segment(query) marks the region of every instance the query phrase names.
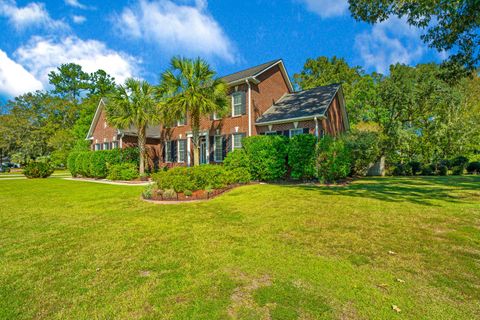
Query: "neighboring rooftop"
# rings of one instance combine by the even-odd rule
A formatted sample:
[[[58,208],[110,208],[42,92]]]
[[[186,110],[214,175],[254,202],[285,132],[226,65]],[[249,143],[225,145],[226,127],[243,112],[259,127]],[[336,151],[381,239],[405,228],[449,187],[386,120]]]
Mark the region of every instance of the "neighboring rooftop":
[[[290,94],[283,96],[278,102],[273,105],[261,116],[257,119],[256,123],[258,124],[274,122],[298,118],[304,118],[324,115],[340,87],[340,84],[332,84]]]
[[[278,59],[250,68],[222,77],[223,80],[228,83],[234,82],[254,76],[260,73],[264,70],[281,61],[281,59]]]

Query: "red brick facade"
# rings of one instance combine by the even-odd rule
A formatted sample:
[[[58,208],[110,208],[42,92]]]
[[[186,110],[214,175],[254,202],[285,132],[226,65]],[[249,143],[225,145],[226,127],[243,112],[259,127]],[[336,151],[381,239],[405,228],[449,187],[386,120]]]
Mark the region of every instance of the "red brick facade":
[[[280,134],[288,136],[300,132],[321,135],[325,134],[336,135],[346,130],[346,116],[342,108],[338,91],[327,111],[325,117],[303,121],[292,121],[259,126],[255,124],[256,119],[260,116],[285,95],[291,93],[291,85],[285,73],[279,64],[275,64],[255,77],[253,82],[251,78],[230,85],[231,93],[244,92],[245,100],[244,107],[246,112],[235,117],[231,109],[229,115],[217,120],[207,117],[202,118],[200,123],[201,133],[201,159],[203,163],[212,163],[221,162],[225,156],[235,145],[239,146],[240,139],[249,135],[270,134]],[[193,164],[193,144],[191,140],[191,129],[188,117],[186,124],[160,130],[160,139],[148,139],[147,146],[149,157],[149,167],[154,168],[162,162],[169,166]],[[136,145],[136,137],[118,135],[117,130],[106,126],[104,110],[100,110],[97,120],[90,136],[93,150],[96,143],[111,142],[117,139],[121,148]]]

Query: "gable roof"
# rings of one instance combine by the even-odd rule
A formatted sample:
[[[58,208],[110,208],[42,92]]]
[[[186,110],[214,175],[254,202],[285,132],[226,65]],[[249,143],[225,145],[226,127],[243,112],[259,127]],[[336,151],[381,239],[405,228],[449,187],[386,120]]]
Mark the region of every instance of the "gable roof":
[[[341,88],[341,84],[332,84],[290,94],[287,94],[281,98],[278,102],[274,104],[261,116],[257,119],[256,124],[263,125],[291,120],[312,119],[316,117],[324,117],[327,110],[337,93]]]
[[[282,59],[277,59],[272,61],[255,66],[220,78],[230,85],[237,84],[244,82],[247,80],[259,81],[255,78],[264,72],[277,65],[279,66],[282,73],[288,86],[290,91],[293,92],[293,87],[285,67]]]

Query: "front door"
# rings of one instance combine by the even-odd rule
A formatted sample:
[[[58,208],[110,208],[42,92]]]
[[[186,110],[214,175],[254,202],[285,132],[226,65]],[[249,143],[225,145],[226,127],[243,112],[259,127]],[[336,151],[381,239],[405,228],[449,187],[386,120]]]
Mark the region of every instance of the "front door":
[[[200,164],[206,164],[207,162],[207,143],[205,138],[201,138],[200,143],[200,159],[199,159]]]

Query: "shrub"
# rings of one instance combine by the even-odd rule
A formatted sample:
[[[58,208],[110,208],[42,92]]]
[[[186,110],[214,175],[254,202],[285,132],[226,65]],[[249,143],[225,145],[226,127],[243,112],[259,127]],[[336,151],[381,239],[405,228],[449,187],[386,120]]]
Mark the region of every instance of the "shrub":
[[[312,179],[315,175],[315,153],[316,137],[312,135],[308,134],[304,134],[300,135],[297,135],[290,139],[288,146],[288,164],[291,169],[291,177],[294,179]]]
[[[190,190],[184,190],[184,195],[187,196],[192,196],[193,194],[194,193]]]
[[[136,147],[128,147],[130,148],[121,149],[121,159],[120,161],[124,163],[131,163],[136,164],[137,168],[139,165],[139,149]]]
[[[462,166],[456,166],[452,168],[452,175],[463,175],[463,174],[465,170],[466,169]]]
[[[471,162],[467,165],[466,169],[469,174],[480,174],[480,161],[473,161],[475,162]]]
[[[394,165],[394,168],[392,172],[392,175],[397,176],[410,176],[414,173],[413,172],[412,168],[409,163],[407,164],[402,163],[398,163]]]
[[[421,175],[426,176],[431,176],[435,175],[435,168],[434,166],[430,164],[427,164],[423,166],[422,167]]]
[[[108,172],[107,178],[110,180],[123,180],[127,181],[132,180],[136,178],[138,178],[139,173],[136,165],[132,163],[122,163],[120,164],[116,164],[109,167]]]
[[[249,159],[250,165],[250,170],[253,180],[270,181],[279,179],[285,176],[286,172],[287,141],[285,137],[281,136],[254,136],[243,139],[243,146]]]
[[[82,153],[80,152],[70,152],[67,159],[67,167],[69,170],[72,176],[75,177],[78,175],[78,168],[76,165],[76,161],[77,157]]]
[[[97,151],[92,153],[90,157],[90,169],[89,171],[92,177],[97,178],[104,178],[108,175],[107,160],[106,162],[107,155],[109,151]]]
[[[422,163],[417,161],[412,161],[407,164],[409,165],[411,169],[412,175],[416,175],[420,173],[422,169]]]
[[[443,176],[447,176],[448,174],[448,169],[447,165],[443,164],[441,164],[437,167],[438,173],[438,175]]]
[[[360,131],[353,131],[348,135],[345,138],[346,147],[350,150],[352,160],[351,167],[351,174],[361,176],[366,174],[371,165],[379,159],[380,155],[380,137],[379,133],[370,131]]]
[[[163,198],[166,199],[176,199],[177,197],[177,192],[176,194],[175,190],[171,189],[167,189],[163,191]]]
[[[241,149],[237,149],[230,152],[228,153],[223,162],[224,167],[226,170],[230,170],[240,168],[244,168],[250,171],[251,170],[250,161],[250,160],[245,150]]]
[[[224,175],[224,181],[226,185],[235,184],[239,183],[242,184],[248,183],[252,180],[251,177],[250,171],[246,168],[238,167],[240,168],[228,169],[230,170],[225,170]]]
[[[321,182],[333,182],[347,177],[350,171],[351,162],[349,152],[342,139],[335,139],[329,136],[324,136],[319,142],[317,146],[317,156],[316,160],[317,176]]]
[[[54,171],[52,164],[47,161],[30,161],[25,167],[23,171],[23,173],[26,177],[30,179],[33,178],[46,178],[50,176]]]
[[[458,156],[451,161],[450,162],[451,167],[462,166],[464,168],[465,168],[469,161],[467,157],[462,156]]]
[[[156,190],[156,188],[155,184],[150,184],[146,186],[142,193],[142,197],[145,199],[152,199],[153,195]]]
[[[198,190],[193,179],[189,175],[189,168],[183,167],[176,167],[166,171],[161,171],[152,175],[153,180],[157,183],[159,189],[165,190],[172,189],[176,192],[184,192],[184,190]]]
[[[192,190],[198,190],[204,189],[208,185],[215,189],[219,189],[226,186],[225,177],[225,170],[222,166],[216,165],[201,165],[194,167],[190,168],[189,173],[194,182],[197,189],[189,189]]]

